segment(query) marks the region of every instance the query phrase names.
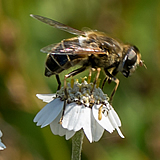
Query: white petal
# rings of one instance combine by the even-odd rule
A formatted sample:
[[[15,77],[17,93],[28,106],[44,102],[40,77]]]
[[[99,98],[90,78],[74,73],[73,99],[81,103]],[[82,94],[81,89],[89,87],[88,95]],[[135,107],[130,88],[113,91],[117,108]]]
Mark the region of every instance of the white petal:
[[[118,128],[116,128],[116,129],[118,133],[121,138],[125,138],[120,129]]]
[[[83,114],[84,113],[83,117],[84,115],[83,122],[83,129],[86,136],[90,142],[91,144],[93,140],[92,139],[91,124],[91,109],[86,107],[87,108],[83,108],[84,110]]]
[[[1,142],[1,138],[0,140],[0,150],[3,150],[7,147]],[[0,129],[0,139],[3,135],[3,134]]]
[[[62,136],[66,135],[66,140],[70,139],[75,133],[74,131],[70,131],[62,127],[62,126],[59,122],[62,115],[62,111],[57,117],[50,125],[51,130],[54,135],[57,135]]]
[[[63,107],[63,104],[64,102],[57,98],[57,99],[54,100],[49,103],[39,112],[38,113],[35,117],[34,120],[35,123],[36,121],[38,126],[41,125],[41,127],[44,127],[51,123],[59,114],[61,111]]]
[[[53,134],[55,135],[64,136],[66,133],[66,128],[65,130],[59,122],[62,115],[62,110],[58,116],[57,116],[55,120],[50,123],[50,127]]]
[[[0,129],[0,137],[4,136],[3,135],[3,134]]]
[[[111,111],[110,109],[108,112],[108,117],[111,123],[114,128],[117,128],[118,126]]]
[[[84,106],[80,106],[81,108],[80,107],[80,112],[78,116],[76,124],[73,129],[75,131],[79,131],[82,127],[83,129],[83,124],[85,123],[84,118],[84,116],[85,112],[84,114],[86,107]]]
[[[98,122],[97,124],[97,122],[92,114],[91,113],[91,117],[92,121],[91,119],[91,125],[92,139],[93,143],[95,140],[95,142],[99,141],[99,140],[102,136],[104,131],[103,127],[100,126]]]
[[[66,133],[66,137],[65,135],[66,140],[70,139],[75,133],[75,131],[71,131],[67,130]]]
[[[113,127],[116,128],[117,131],[119,135],[123,138],[124,138],[124,137],[120,129],[119,128],[117,123],[113,115],[111,110],[109,110],[108,115],[109,118],[111,123],[112,123]]]
[[[42,102],[47,102],[48,103],[52,101],[52,99],[53,101],[56,96],[56,94],[36,94],[36,96],[40,99],[44,101]]]
[[[4,150],[6,147],[0,140],[0,150]]]
[[[97,122],[106,130],[111,133],[112,133],[114,129],[108,117],[109,116],[105,117],[102,113],[102,118],[100,121],[98,118],[98,109],[101,105],[102,104],[98,105],[94,105],[92,108],[93,115]]]
[[[76,125],[80,112],[81,108],[81,105],[77,105],[76,103],[69,103],[71,104],[67,104],[67,106],[66,106],[63,118],[62,124],[63,128],[65,128],[69,130],[73,130]]]
[[[118,126],[121,126],[121,122],[118,115],[112,107],[111,106],[111,111],[114,118]]]

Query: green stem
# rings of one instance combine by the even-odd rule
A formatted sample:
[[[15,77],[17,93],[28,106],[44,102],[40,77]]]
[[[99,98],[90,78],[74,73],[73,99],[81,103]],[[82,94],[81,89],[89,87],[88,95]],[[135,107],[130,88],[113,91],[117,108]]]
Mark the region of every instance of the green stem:
[[[82,129],[80,131],[76,132],[77,133],[73,136],[72,141],[72,155],[71,160],[81,160],[81,153],[83,141],[84,133]]]

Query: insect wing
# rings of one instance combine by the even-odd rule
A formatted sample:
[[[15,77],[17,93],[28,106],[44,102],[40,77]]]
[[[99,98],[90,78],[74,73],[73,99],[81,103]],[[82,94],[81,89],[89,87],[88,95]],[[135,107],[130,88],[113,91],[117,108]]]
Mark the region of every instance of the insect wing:
[[[75,49],[74,54],[106,54],[106,52],[102,51],[103,50],[96,48],[98,49],[88,48],[82,48],[78,47],[80,48]]]
[[[100,50],[96,49],[88,48],[83,48],[80,47],[76,48],[67,48],[59,50],[57,50],[55,51],[54,49],[49,52],[46,53],[50,53],[54,55],[76,55],[81,54],[81,55],[85,54],[83,55],[98,54],[106,54],[106,52],[104,52],[99,49]]]
[[[55,47],[57,44],[51,44],[47,46],[42,48],[40,51],[44,53],[48,53],[52,52],[52,51]]]
[[[85,55],[96,54],[105,54],[107,53],[102,50],[102,49],[95,47],[97,48],[94,48],[86,46],[84,47],[80,46],[79,41],[78,43],[76,38],[71,39],[73,40],[66,40],[56,44],[51,44],[41,49],[41,52],[45,53],[49,53],[55,55],[76,55],[81,54]]]
[[[31,14],[30,16],[36,19],[49,25],[62,30],[68,32],[72,34],[79,35],[85,35],[85,32],[78,30],[66,25],[56,21],[42,16],[36,15]]]

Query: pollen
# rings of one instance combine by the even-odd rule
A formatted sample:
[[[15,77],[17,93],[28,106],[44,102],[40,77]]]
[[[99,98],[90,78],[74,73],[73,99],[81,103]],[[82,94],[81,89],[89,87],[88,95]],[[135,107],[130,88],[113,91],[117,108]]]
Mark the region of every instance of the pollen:
[[[84,82],[87,77],[86,76],[82,78],[81,77],[82,83],[84,83]]]
[[[104,104],[102,105],[108,104],[108,98],[107,94],[104,94],[102,90],[99,87],[100,80],[99,78],[95,86],[92,82],[88,83],[88,81],[84,80],[88,77],[84,77],[83,79],[82,77],[82,81],[80,84],[77,80],[71,79],[71,83],[68,83],[67,90],[68,97],[67,102],[68,103],[76,102],[78,104],[83,104],[84,106],[92,108],[93,105],[96,104]],[[61,89],[56,92],[56,97],[62,99],[60,100],[64,100],[65,93],[64,92],[64,87],[61,88]],[[99,110],[99,116],[102,112],[102,109]],[[100,120],[100,117],[99,118]]]
[[[90,68],[90,70],[87,82],[89,83],[87,84],[89,84],[91,80],[92,70]]]
[[[98,79],[96,83],[96,88],[98,88],[100,83],[101,79]]]
[[[72,77],[71,82],[71,88],[73,88],[74,84],[74,79]]]
[[[98,113],[98,120],[101,120],[102,118],[102,110],[103,106],[102,104],[99,108]]]

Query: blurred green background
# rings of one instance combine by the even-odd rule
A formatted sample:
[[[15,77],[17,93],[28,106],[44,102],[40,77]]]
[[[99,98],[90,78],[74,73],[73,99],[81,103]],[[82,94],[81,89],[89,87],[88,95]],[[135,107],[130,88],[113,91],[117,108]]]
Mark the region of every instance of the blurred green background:
[[[47,78],[44,75],[44,66],[46,55],[38,51],[43,47],[50,44],[59,42],[63,39],[73,37],[73,35],[64,32],[53,28],[34,19],[29,16],[31,13],[48,17],[78,29],[82,29],[83,27],[87,27],[108,33],[111,36],[121,40],[123,42],[128,42],[137,46],[141,52],[142,58],[145,62],[147,69],[143,67],[139,67],[135,73],[129,78],[125,78],[121,73],[116,76],[120,79],[120,84],[113,101],[113,105],[120,117],[122,122],[121,129],[126,138],[122,140],[115,131],[112,135],[106,131],[99,142],[90,144],[85,137],[83,147],[82,160],[149,160],[160,160],[160,73],[160,1],[156,0],[152,1],[148,0],[79,0],[47,0],[43,1],[35,0],[29,0],[25,1],[19,0],[0,0],[0,128],[4,134],[2,140],[7,147],[5,151],[0,151],[0,160],[69,160],[71,156],[71,140],[66,141],[65,138],[53,135],[48,126],[42,129],[33,123],[33,119],[36,114],[45,104],[34,96],[38,93],[51,93],[56,91],[57,85],[55,77]],[[105,93],[110,93],[115,84],[105,85]],[[80,78],[89,73],[86,72],[76,77]],[[65,72],[61,74],[62,81]]]

